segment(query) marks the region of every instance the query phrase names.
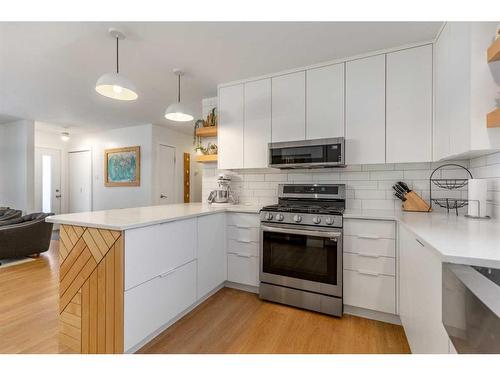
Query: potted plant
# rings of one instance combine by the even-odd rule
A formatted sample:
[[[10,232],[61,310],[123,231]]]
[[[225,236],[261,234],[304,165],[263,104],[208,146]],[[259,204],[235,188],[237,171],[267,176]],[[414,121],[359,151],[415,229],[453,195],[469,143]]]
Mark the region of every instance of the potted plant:
[[[206,154],[206,150],[200,143],[194,150],[198,156],[204,155]]]

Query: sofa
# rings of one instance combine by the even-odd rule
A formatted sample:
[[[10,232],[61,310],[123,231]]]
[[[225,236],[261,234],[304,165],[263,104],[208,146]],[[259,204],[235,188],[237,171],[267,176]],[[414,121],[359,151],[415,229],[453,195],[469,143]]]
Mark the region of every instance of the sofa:
[[[5,224],[0,224],[0,259],[19,257],[31,255],[37,255],[48,250],[52,234],[53,224],[45,222],[45,218],[54,214],[42,213],[35,213],[24,216],[16,217],[2,221]]]
[[[10,220],[19,218],[23,215],[21,210],[17,210],[11,209],[7,207],[1,207],[0,210],[0,226],[5,224],[5,222],[10,221]]]

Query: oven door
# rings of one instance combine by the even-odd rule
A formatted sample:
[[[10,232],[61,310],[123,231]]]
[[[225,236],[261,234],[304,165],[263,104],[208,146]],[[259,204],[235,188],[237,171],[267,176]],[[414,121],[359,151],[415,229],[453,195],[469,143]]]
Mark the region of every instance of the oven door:
[[[261,225],[261,258],[260,281],[267,283],[339,297],[342,297],[342,229],[336,229],[318,230],[318,228],[298,228],[292,225],[267,225]]]

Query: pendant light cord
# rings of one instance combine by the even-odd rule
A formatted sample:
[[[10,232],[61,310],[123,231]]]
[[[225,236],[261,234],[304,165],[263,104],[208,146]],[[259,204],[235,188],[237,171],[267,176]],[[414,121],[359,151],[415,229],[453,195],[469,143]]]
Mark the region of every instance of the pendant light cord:
[[[178,78],[178,103],[180,103],[180,95],[181,95],[180,93],[181,87],[180,83],[181,77],[179,73]]]
[[[119,73],[119,39],[117,36],[116,41],[116,71],[118,75]]]

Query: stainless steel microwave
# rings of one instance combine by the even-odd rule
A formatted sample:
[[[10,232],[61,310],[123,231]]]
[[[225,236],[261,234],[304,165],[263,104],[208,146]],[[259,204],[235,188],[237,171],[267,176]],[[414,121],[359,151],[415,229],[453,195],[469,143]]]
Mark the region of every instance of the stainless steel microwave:
[[[281,142],[269,143],[269,167],[273,168],[284,169],[315,168],[326,168],[345,167],[345,141],[343,137],[338,138],[318,139],[299,141]]]

